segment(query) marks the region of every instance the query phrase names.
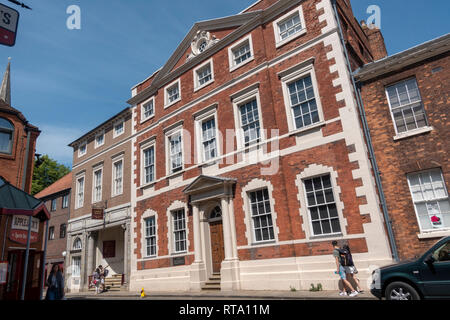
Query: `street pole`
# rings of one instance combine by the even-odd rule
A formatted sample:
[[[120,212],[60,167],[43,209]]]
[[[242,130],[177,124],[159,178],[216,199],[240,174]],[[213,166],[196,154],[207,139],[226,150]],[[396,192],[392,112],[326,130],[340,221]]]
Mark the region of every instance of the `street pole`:
[[[21,295],[21,299],[19,300],[25,300],[25,293],[27,277],[28,269],[28,264],[30,247],[31,229],[32,221],[32,217],[30,214],[29,220],[27,241],[26,252],[24,270],[23,279]]]
[[[46,223],[45,239],[44,250],[41,275],[41,279],[40,296],[39,294],[40,300],[43,300],[43,294],[45,279],[46,260],[47,244],[48,238],[49,220],[47,220]]]

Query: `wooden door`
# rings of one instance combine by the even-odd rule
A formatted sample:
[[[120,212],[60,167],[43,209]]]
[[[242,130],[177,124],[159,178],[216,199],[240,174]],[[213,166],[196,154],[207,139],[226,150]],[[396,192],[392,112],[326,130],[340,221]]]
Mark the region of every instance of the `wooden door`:
[[[8,268],[7,281],[5,293],[5,300],[19,300],[20,296],[22,280],[23,273],[24,255],[22,250],[18,250],[16,251],[12,251],[8,252]]]
[[[224,259],[224,247],[223,232],[223,228],[222,221],[215,222],[210,222],[211,241],[212,257],[213,273],[220,273],[221,263]]]

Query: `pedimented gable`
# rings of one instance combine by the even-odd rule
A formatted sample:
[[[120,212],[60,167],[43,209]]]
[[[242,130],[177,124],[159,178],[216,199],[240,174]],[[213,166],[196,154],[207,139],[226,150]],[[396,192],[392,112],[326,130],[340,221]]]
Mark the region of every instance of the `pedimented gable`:
[[[236,180],[228,178],[218,177],[214,177],[202,175],[197,178],[189,185],[182,191],[186,194],[191,194],[205,191],[211,189],[224,187],[226,185],[235,184]]]
[[[234,31],[260,14],[260,12],[251,12],[233,16],[211,20],[196,23],[191,29],[184,39],[161,70],[156,76],[154,81],[161,79],[171,72],[215,45]]]

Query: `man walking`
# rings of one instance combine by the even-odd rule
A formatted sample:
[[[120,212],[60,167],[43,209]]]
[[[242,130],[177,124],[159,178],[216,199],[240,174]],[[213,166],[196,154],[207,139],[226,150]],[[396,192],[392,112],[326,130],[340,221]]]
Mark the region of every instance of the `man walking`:
[[[333,248],[334,248],[333,252],[333,256],[335,259],[337,270],[335,273],[339,275],[343,283],[343,291],[340,291],[339,295],[341,296],[345,296],[347,295],[346,288],[350,289],[351,293],[348,295],[351,297],[358,295],[358,292],[354,290],[352,286],[348,280],[347,281],[345,269],[341,261],[341,256],[345,254],[339,247],[337,241],[333,241],[332,244]]]

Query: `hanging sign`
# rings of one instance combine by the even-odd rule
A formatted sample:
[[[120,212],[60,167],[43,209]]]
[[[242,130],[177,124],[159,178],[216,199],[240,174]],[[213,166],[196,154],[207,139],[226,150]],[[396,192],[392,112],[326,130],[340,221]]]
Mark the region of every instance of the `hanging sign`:
[[[102,208],[92,208],[92,214],[91,219],[94,220],[103,220],[104,216],[104,209]]]
[[[0,4],[0,44],[8,46],[13,46],[15,45],[17,29],[19,18],[19,12],[7,6]]]
[[[28,229],[29,216],[13,216],[10,234],[9,238],[13,241],[22,244],[26,245],[27,241]],[[32,220],[31,230],[30,243],[35,243],[38,241],[39,223],[39,219],[33,217]]]

